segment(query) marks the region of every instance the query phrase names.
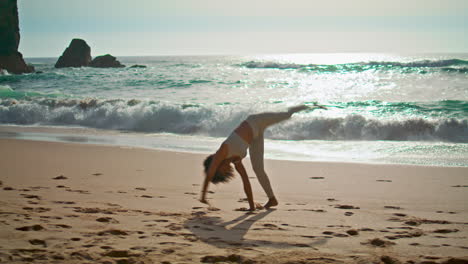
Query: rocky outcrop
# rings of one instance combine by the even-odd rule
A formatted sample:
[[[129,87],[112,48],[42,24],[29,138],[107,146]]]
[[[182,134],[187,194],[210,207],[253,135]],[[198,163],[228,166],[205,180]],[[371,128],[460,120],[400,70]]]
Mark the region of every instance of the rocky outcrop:
[[[89,66],[91,59],[91,49],[85,41],[81,39],[73,39],[70,44],[59,58],[55,65],[56,68],[71,67],[76,67]]]
[[[20,40],[19,25],[17,4],[17,0],[1,0],[0,3],[0,69],[4,69],[11,73],[15,73],[16,74],[34,72],[34,67],[26,64],[20,52],[18,52],[18,48]]]
[[[113,56],[109,54],[105,54],[107,55],[99,56],[93,59],[89,66],[91,67],[106,68],[116,68],[125,67],[125,65],[123,65]]]
[[[146,68],[148,67],[144,65],[140,65],[136,64],[137,65],[133,65],[128,68]]]

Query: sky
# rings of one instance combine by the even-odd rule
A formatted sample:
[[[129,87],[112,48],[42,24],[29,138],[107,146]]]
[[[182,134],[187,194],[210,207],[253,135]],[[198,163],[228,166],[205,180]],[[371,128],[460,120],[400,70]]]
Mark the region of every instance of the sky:
[[[18,0],[21,39],[19,49],[25,57],[59,57],[73,38],[83,38],[91,48],[92,57],[110,53],[115,56],[180,55],[302,53],[339,52],[378,52],[395,53],[468,52],[468,0],[276,0],[132,0],[82,0],[78,1],[62,0]]]

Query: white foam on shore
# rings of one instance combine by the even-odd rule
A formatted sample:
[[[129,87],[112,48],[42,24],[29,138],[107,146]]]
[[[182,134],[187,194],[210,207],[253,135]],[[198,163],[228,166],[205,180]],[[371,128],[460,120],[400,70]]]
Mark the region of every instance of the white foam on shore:
[[[267,140],[265,142],[265,158],[269,159],[307,161],[396,164],[404,164],[447,167],[454,166],[468,167],[468,162],[466,158],[468,154],[468,144],[440,143],[429,142],[425,143],[417,142],[385,141],[335,141],[313,140],[296,141],[284,140]],[[210,137],[180,135],[165,133],[156,134],[136,133],[121,133],[113,131],[77,128],[6,126],[0,126],[0,138],[10,138],[14,139],[101,145],[120,146],[194,153],[209,154],[214,152],[225,138],[219,138]]]

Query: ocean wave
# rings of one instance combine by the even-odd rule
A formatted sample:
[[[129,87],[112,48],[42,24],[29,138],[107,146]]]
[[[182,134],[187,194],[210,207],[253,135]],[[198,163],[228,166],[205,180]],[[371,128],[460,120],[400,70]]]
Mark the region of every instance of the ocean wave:
[[[451,59],[447,60],[427,60],[408,62],[398,62],[376,61],[341,64],[307,64],[285,63],[270,61],[251,61],[241,64],[242,67],[257,69],[265,69],[296,70],[325,73],[346,72],[358,72],[370,70],[393,70],[398,69],[402,71],[402,73],[411,72],[428,73],[423,69],[428,68],[433,68],[436,70],[440,70],[444,72],[452,72],[465,74],[467,73],[466,68],[458,68],[462,66],[468,65],[468,61],[459,59]]]
[[[224,105],[174,104],[156,101],[124,100],[120,99],[112,100],[87,99],[83,100],[73,99],[37,98],[29,100],[0,99],[0,124],[33,125],[78,126],[102,129],[119,130],[150,133],[165,133],[184,134],[223,137],[229,134],[251,111],[238,106]],[[411,115],[404,116],[400,115],[381,117],[370,117],[350,112],[340,116],[325,115],[319,116],[308,113],[301,114],[286,122],[273,127],[266,132],[266,137],[273,139],[296,140],[375,140],[420,141],[443,141],[468,143],[468,118],[452,118],[448,115],[435,118],[424,118]],[[467,105],[462,101],[444,101],[437,105],[447,104],[449,108],[458,105]],[[353,107],[366,102],[356,102]],[[434,108],[434,104],[426,107]]]
[[[468,143],[468,119],[460,120],[455,118],[431,120],[420,118],[415,118],[388,120],[382,120],[367,118],[361,115],[354,114],[343,117],[334,118],[318,117],[296,121],[293,120],[286,124],[273,128],[268,134],[269,137],[277,139],[298,140],[363,140],[374,141],[378,140],[387,141],[439,141]]]
[[[2,98],[9,99],[19,99],[35,97],[43,98],[44,97],[54,97],[65,96],[62,94],[57,92],[53,93],[44,93],[32,91],[17,91],[13,89],[8,85],[0,85],[0,101]]]
[[[412,67],[444,67],[453,66],[468,65],[468,61],[459,59],[449,59],[447,60],[425,60],[409,62],[375,62],[375,61],[364,63],[362,64],[381,66],[387,66]]]
[[[451,73],[455,73],[468,74],[468,69],[467,67],[459,68],[449,67],[445,67],[440,70]]]

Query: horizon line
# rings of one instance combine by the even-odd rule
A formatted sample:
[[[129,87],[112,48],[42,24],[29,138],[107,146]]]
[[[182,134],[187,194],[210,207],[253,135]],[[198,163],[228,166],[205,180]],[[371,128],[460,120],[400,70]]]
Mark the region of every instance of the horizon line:
[[[115,55],[108,53],[92,56],[94,58],[105,55],[109,54],[117,58],[118,57],[181,57],[188,56],[186,57],[221,56],[251,56],[274,55],[295,55],[326,54],[385,54],[392,55],[390,54],[405,55],[427,55],[460,54],[468,54],[468,50],[466,51],[413,51],[415,52],[405,51],[398,52],[394,51],[347,51],[331,52],[327,51],[309,52],[273,52],[257,53],[253,52],[237,53],[213,53],[185,54],[157,54],[135,55]],[[51,58],[59,58],[62,54],[58,56],[26,56],[23,54],[24,59]]]

